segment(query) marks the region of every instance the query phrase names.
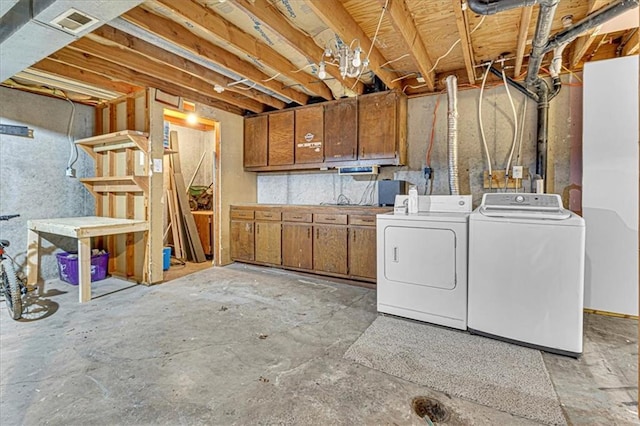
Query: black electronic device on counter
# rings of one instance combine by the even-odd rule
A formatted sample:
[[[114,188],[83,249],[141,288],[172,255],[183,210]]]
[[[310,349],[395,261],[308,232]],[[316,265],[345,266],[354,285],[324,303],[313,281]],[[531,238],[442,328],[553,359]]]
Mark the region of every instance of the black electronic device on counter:
[[[394,206],[395,200],[396,195],[402,195],[407,194],[407,182],[400,180],[379,180],[378,183],[378,206]]]

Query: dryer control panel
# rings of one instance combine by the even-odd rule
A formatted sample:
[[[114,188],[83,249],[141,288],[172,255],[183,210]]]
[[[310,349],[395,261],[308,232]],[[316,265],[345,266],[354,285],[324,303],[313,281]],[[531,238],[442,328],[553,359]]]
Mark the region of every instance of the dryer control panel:
[[[570,212],[564,209],[560,195],[556,194],[516,193],[485,193],[483,196],[480,212],[488,216],[533,217],[544,219],[565,219],[570,216]]]

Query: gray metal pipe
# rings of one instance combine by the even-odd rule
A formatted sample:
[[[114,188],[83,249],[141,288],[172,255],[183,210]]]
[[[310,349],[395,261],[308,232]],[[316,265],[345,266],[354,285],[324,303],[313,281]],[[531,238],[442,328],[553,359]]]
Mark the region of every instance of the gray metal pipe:
[[[516,8],[527,6],[532,6],[538,3],[541,0],[468,0],[468,7],[475,13],[483,15],[489,15]]]
[[[566,43],[570,42],[582,34],[623,13],[632,8],[638,7],[640,0],[620,0],[588,16],[574,25],[567,29],[558,33],[548,40],[542,51],[543,54],[548,52]]]
[[[526,85],[533,85],[538,78],[538,74],[544,55],[544,50],[547,44],[555,13],[559,0],[543,0],[540,4],[540,9],[536,26],[536,29],[532,43],[532,48],[528,64],[527,75],[525,81]]]
[[[449,179],[449,186],[451,195],[460,195],[459,185],[458,160],[458,120],[457,97],[457,76],[451,75],[446,78],[446,83],[448,103],[448,112],[447,116],[448,130],[447,136],[448,144],[448,157]]]
[[[547,159],[548,137],[548,122],[549,100],[549,88],[544,80],[540,79],[538,82],[538,101],[537,134],[536,157],[536,174],[543,178],[545,182],[545,193],[546,191],[546,179]]]

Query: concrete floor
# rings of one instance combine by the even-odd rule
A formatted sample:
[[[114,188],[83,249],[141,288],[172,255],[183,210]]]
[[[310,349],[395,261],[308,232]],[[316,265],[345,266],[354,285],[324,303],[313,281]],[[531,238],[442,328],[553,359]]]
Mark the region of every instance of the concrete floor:
[[[77,288],[55,281],[47,285],[47,291],[32,307],[28,320],[10,321],[3,303],[0,314],[0,425],[33,424],[155,424],[426,424],[411,411],[410,402],[414,396],[424,395],[437,398],[451,411],[450,425],[531,425],[536,423],[468,401],[454,398],[343,359],[344,353],[376,317],[375,291],[276,270],[236,265],[223,268],[211,268],[153,287],[136,286],[113,278],[94,283],[93,300],[87,304],[77,304]],[[586,315],[585,354],[580,361],[546,354],[544,358],[570,424],[637,424],[637,321]]]

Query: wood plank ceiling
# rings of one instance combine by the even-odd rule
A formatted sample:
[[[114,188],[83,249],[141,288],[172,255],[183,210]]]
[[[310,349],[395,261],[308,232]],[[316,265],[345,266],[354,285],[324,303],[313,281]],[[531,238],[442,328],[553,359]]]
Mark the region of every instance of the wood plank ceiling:
[[[475,15],[462,0],[149,0],[38,62],[25,72],[5,81],[2,85],[29,90],[45,90],[29,79],[34,72],[111,92],[115,97],[150,87],[238,114],[255,113],[338,98],[386,88],[401,90],[410,95],[441,91],[445,77],[455,73],[462,85],[476,85],[481,78],[485,63],[503,58],[503,65],[513,79],[522,80],[525,74],[539,6],[524,7],[486,16]],[[638,28],[607,33],[595,29],[573,41],[564,52],[563,66],[566,71],[579,71],[587,61],[639,53]],[[356,78],[341,76],[337,66],[327,65],[325,79],[318,78],[319,65],[326,47],[334,45],[336,40],[361,49],[370,66]],[[610,0],[560,0],[550,34],[563,30],[563,17],[571,16],[574,23],[610,4]],[[67,93],[82,103],[96,104],[105,98],[83,95],[80,91]],[[551,58],[547,55],[543,70]]]

